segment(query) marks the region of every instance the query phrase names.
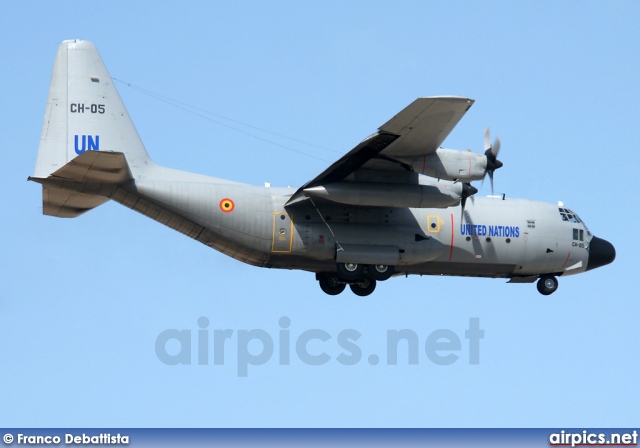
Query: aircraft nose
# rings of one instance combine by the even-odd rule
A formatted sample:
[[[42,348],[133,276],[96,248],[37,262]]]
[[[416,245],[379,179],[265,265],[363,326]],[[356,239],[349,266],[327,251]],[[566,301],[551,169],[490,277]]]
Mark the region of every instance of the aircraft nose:
[[[586,271],[593,269],[612,263],[614,261],[616,254],[614,246],[609,242],[603,239],[594,236],[591,240],[589,247],[589,257]]]

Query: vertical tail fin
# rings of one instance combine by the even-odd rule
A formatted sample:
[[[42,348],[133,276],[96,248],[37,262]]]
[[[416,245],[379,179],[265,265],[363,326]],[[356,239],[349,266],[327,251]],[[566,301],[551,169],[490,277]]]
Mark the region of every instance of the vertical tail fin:
[[[91,42],[79,40],[68,40],[61,43],[56,55],[34,175],[35,178],[46,178],[81,154],[88,151],[123,152],[133,175],[151,164],[148,154],[127,112],[108,72],[96,48]]]

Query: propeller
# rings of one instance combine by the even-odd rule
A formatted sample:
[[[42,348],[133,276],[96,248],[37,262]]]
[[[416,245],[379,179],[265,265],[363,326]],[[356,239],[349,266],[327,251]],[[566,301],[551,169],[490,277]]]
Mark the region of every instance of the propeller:
[[[500,141],[499,137],[497,137],[492,147],[491,143],[490,138],[489,128],[487,127],[484,133],[484,140],[485,154],[487,161],[485,175],[488,174],[490,179],[492,195],[494,191],[494,171],[499,168],[503,166],[503,163],[497,159],[498,154],[500,149]],[[484,183],[484,177],[483,180]]]
[[[473,195],[478,192],[478,189],[474,187],[469,183],[465,183],[461,184],[463,185],[461,197],[461,221],[463,220],[466,203],[467,198],[471,197],[473,202]]]

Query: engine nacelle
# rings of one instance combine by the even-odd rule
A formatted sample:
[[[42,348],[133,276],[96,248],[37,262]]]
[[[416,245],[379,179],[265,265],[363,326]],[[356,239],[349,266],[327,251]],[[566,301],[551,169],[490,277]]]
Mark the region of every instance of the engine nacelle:
[[[476,180],[481,180],[485,176],[487,165],[487,157],[483,154],[478,154],[468,151],[455,150],[439,148],[435,153],[424,156],[413,158],[402,158],[398,160],[403,163],[410,165],[415,172],[439,179],[452,180],[450,181],[458,180],[462,182],[470,182]]]
[[[397,207],[422,208],[445,208],[458,205],[465,189],[464,185],[459,182],[439,181],[434,180],[428,184],[413,185],[389,183],[359,182],[337,182],[304,189],[306,194],[339,203],[360,206]]]

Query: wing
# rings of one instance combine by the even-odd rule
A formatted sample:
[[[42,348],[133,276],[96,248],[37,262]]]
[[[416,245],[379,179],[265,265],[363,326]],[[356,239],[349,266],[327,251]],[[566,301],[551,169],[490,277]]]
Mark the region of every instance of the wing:
[[[399,136],[397,140],[383,151],[384,155],[390,156],[407,157],[425,155],[435,152],[466,112],[473,105],[474,100],[460,97],[432,97],[428,98],[419,98],[412,103],[379,128],[380,132],[392,134]]]
[[[418,175],[402,159],[428,155],[434,153],[473,103],[472,99],[460,97],[430,97],[417,99],[380,127],[376,133],[367,138],[315,178],[300,188],[289,200],[289,205],[312,196],[317,196],[343,203],[353,203],[354,199],[336,200],[346,195],[350,197],[368,195],[365,190],[370,190],[375,196],[379,196],[380,184],[385,184],[383,190],[393,189],[403,194],[407,194],[407,189],[418,185]],[[378,205],[375,199],[363,202],[357,199],[358,205]],[[345,188],[344,182],[353,182],[358,184],[357,189],[354,184]],[[332,192],[327,193],[328,185]]]

